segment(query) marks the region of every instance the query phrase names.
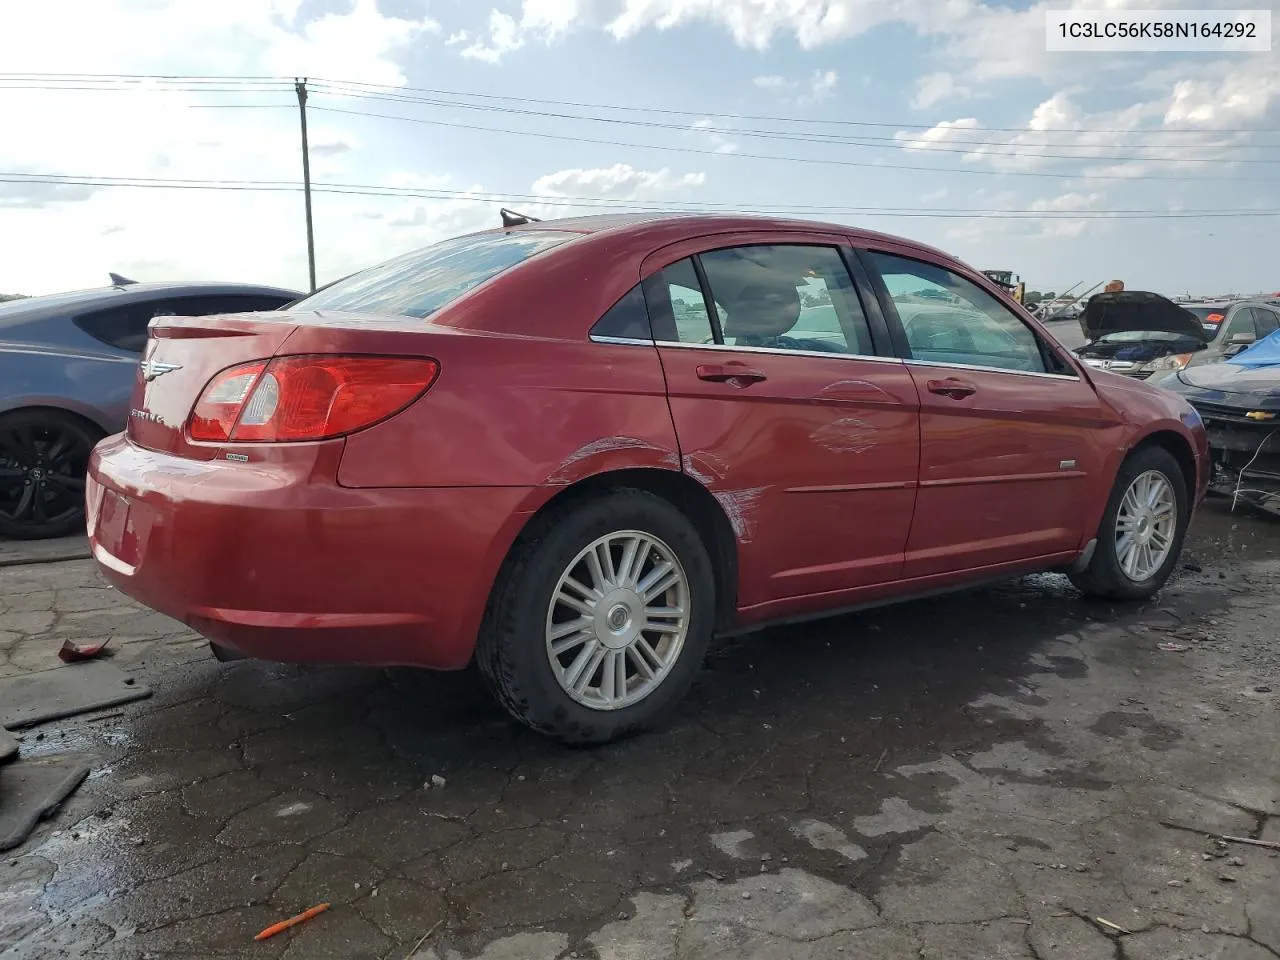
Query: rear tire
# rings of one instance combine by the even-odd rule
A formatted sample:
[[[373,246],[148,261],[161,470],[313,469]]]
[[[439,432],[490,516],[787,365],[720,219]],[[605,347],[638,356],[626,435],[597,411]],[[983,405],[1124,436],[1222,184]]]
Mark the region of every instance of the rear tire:
[[[701,666],[714,625],[715,586],[709,554],[696,529],[680,511],[656,495],[638,489],[620,489],[590,500],[569,503],[541,517],[516,545],[494,587],[477,647],[476,662],[487,685],[510,715],[534,730],[571,744],[603,743],[650,729],[665,720],[689,690]]]
[[[0,536],[23,540],[47,539],[83,532],[85,520],[84,487],[89,454],[103,434],[88,422],[74,415],[53,409],[15,410],[0,416]]]
[[[1086,569],[1068,574],[1073,584],[1084,594],[1100,598],[1130,601],[1147,599],[1159,591],[1169,579],[1179,559],[1189,520],[1187,480],[1173,455],[1159,447],[1145,447],[1130,455],[1122,464],[1097,533],[1097,545]]]

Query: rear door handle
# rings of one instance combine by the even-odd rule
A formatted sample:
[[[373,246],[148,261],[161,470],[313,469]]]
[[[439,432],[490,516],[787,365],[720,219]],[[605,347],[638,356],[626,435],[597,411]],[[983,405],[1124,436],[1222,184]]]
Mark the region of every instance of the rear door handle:
[[[739,387],[767,380],[766,374],[762,371],[734,363],[725,364],[701,364],[696,367],[696,373],[700,380],[714,382],[726,382]]]
[[[977,392],[977,386],[971,383],[957,378],[948,378],[944,380],[931,380],[927,382],[927,389],[932,393],[949,397],[958,400],[972,395]]]

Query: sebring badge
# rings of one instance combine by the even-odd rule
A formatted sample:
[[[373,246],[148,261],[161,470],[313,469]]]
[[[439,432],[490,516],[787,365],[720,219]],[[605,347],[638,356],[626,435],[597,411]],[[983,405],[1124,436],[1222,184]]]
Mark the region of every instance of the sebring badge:
[[[145,359],[139,364],[145,380],[149,382],[167,373],[181,369],[181,365],[163,362],[151,359]]]

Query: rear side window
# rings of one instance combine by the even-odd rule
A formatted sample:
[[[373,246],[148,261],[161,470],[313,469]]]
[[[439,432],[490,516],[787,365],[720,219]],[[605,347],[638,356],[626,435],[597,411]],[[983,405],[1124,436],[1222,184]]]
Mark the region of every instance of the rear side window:
[[[148,324],[158,307],[156,303],[133,303],[85,313],[74,318],[75,325],[98,341],[114,348],[136,353],[142,353],[148,337]]]
[[[647,341],[652,339],[648,315],[641,285],[638,284],[632,288],[600,318],[591,330],[591,336],[598,339],[604,338]]]
[[[574,233],[546,231],[520,231],[511,233],[493,233],[459,237],[402,256],[360,272],[333,284],[296,304],[298,310],[327,310],[425,318],[482,283],[538,254],[575,238]]]

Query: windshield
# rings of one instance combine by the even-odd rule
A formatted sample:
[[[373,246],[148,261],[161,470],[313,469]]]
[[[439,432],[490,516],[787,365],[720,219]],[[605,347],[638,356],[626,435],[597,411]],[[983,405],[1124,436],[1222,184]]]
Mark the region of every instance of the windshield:
[[[1185,306],[1184,308],[1194,314],[1202,323],[1206,323],[1214,325],[1220,323],[1225,316],[1228,308],[1225,306]]]
[[[539,231],[521,231],[512,233],[485,233],[456,238],[404,255],[331,284],[293,306],[298,310],[327,310],[425,318],[492,277],[544,251],[573,239],[579,235],[567,232]]]

